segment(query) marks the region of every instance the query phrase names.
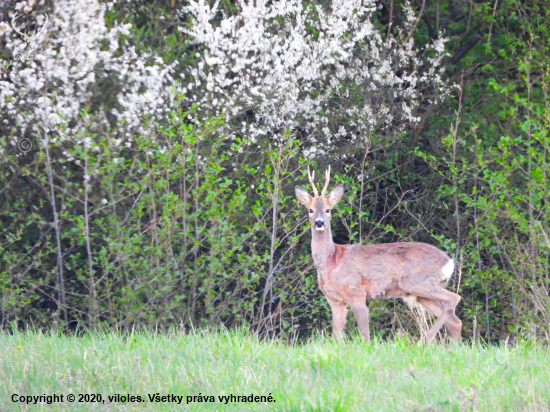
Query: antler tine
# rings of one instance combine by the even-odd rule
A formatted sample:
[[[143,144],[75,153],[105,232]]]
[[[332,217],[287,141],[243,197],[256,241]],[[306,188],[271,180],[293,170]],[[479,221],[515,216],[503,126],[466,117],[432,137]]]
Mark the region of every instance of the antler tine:
[[[24,37],[25,33],[22,33],[18,28],[15,23],[15,21],[20,17],[19,12],[17,12],[13,15],[11,23],[13,30]]]
[[[326,191],[328,187],[330,179],[330,169],[331,171],[330,164],[327,170],[326,169],[325,178],[325,184],[323,189],[321,193],[321,196],[325,196],[326,195]]]
[[[34,36],[35,37],[37,37],[41,35],[44,31],[47,25],[49,20],[49,17],[46,13],[45,17],[45,21],[42,27]]]
[[[311,186],[312,186],[315,197],[318,197],[319,195],[319,194],[314,182],[314,177],[315,173],[314,171],[311,175],[310,170],[308,165],[308,176]]]

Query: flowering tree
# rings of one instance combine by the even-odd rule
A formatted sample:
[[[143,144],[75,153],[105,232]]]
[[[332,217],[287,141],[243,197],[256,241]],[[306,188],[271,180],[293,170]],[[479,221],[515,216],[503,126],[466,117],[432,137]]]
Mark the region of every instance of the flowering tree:
[[[0,23],[0,33],[6,40],[4,52],[5,60],[0,60],[0,66],[4,68],[0,78],[0,109],[5,134],[15,139],[17,135],[40,131],[43,121],[56,130],[62,139],[72,137],[84,126],[80,115],[83,109],[90,109],[101,115],[96,120],[97,124],[111,122],[111,126],[119,125],[117,144],[124,142],[130,146],[132,132],[146,132],[140,128],[140,120],[145,112],[161,118],[170,107],[170,91],[174,81],[172,77],[173,65],[165,65],[161,58],[144,53],[138,54],[135,47],[121,38],[129,34],[130,24],[122,24],[110,29],[105,24],[105,13],[114,3],[108,5],[97,1],[78,0],[74,1],[61,0],[53,3],[52,10],[47,11],[49,18],[40,13],[36,14],[36,25],[48,25],[35,42],[34,56],[24,59],[19,58],[27,46],[21,35],[16,32],[6,22]],[[33,22],[30,17],[35,1],[19,2],[16,9],[29,15],[16,21],[28,30]],[[110,104],[108,117],[105,110],[106,102]],[[105,89],[115,92],[105,96]]]
[[[445,39],[441,38],[422,48],[416,48],[412,34],[417,23],[413,10],[405,2],[406,20],[398,30],[388,26],[386,34],[371,21],[376,8],[376,1],[347,0],[331,3],[331,7],[308,5],[300,0],[245,0],[238,2],[235,12],[228,16],[218,9],[219,0],[211,7],[203,0],[190,0],[184,12],[191,16],[189,24],[179,28],[189,35],[199,50],[196,54],[197,64],[189,70],[188,102],[200,103],[204,118],[221,115],[227,120],[237,120],[225,131],[230,137],[242,136],[254,143],[258,136],[266,135],[278,139],[288,130],[299,130],[310,139],[306,155],[321,153],[336,142],[368,140],[372,132],[388,126],[401,127],[418,121],[417,109],[421,100],[441,98],[447,90],[440,76]]]

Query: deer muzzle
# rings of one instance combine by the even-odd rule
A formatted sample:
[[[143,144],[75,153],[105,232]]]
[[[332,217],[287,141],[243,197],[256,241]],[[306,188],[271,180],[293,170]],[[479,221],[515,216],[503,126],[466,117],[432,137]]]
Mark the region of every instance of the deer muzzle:
[[[322,231],[326,230],[325,229],[325,223],[324,221],[319,219],[320,220],[315,220],[315,230]]]

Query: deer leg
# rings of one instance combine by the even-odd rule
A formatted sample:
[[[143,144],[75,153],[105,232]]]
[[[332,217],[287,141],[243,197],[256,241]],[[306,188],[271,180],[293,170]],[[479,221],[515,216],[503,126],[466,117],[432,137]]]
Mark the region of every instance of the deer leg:
[[[328,301],[332,311],[332,321],[333,333],[334,337],[339,339],[342,338],[345,325],[347,312],[347,308],[346,304]]]
[[[355,303],[351,306],[357,321],[360,332],[367,342],[370,341],[369,318],[369,310],[365,303],[359,304]]]
[[[441,309],[441,313],[437,320],[427,333],[426,338],[427,342],[433,340],[435,336],[440,329],[448,320],[451,316],[455,316],[454,312],[456,307],[461,299],[459,295],[448,291],[440,287],[438,287],[428,293],[424,290],[410,291],[408,292],[415,295],[418,297],[423,297],[435,301],[443,302],[445,307]],[[457,340],[459,336],[456,335],[456,328],[454,328],[452,338]]]
[[[438,318],[441,317],[443,311],[445,307],[441,302],[436,301],[421,297],[417,297],[417,302],[421,304],[429,310],[432,314]],[[462,323],[458,317],[454,315],[450,315],[445,325],[447,328],[452,339],[459,342]]]

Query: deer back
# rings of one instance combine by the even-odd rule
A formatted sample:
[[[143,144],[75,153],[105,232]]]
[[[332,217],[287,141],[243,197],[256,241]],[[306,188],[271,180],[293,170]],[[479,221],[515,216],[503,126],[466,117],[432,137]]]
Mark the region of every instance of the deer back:
[[[334,252],[327,256],[326,263],[318,266],[321,288],[340,300],[348,300],[358,296],[365,296],[371,298],[388,298],[405,297],[409,295],[409,291],[444,285],[452,273],[447,270],[442,271],[452,260],[446,254],[435,247],[424,243],[408,242],[371,245],[335,245]]]

